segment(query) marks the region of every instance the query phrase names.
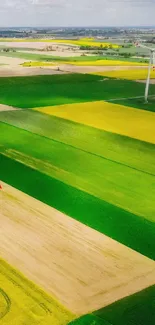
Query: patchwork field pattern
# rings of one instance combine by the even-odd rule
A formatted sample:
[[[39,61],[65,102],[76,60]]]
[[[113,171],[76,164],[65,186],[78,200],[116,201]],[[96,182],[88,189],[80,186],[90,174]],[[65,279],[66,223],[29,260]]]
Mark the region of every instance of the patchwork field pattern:
[[[93,38],[82,38],[78,40],[74,40],[60,39],[25,39],[7,38],[7,41],[6,38],[0,38],[1,43],[2,42],[6,41],[9,42],[9,41],[16,42],[31,42],[29,41],[36,42],[41,42],[66,44],[70,44],[76,46],[88,46],[92,47],[96,46],[100,47],[101,45],[104,47],[106,47],[110,45],[113,48],[119,48],[120,46],[116,44],[112,44],[107,42],[108,43],[102,42],[95,42],[95,39]]]
[[[0,78],[0,100],[2,104],[0,112],[0,177],[1,181],[0,198],[1,202],[0,215],[1,222],[0,239],[0,315],[2,325],[11,325],[10,318],[18,314],[16,325],[36,324],[73,325],[153,325],[155,320],[154,306],[155,300],[155,175],[155,146],[153,102],[144,106],[138,97],[143,95],[144,85],[131,80],[116,80],[114,76],[107,80],[104,76],[71,74],[73,75],[28,77],[24,78]],[[151,84],[150,95],[154,94],[155,86]],[[18,300],[19,294],[23,299]]]
[[[78,65],[79,62],[83,62],[83,66],[85,61],[86,65],[88,61],[93,62],[105,61],[106,62],[102,64],[104,65],[107,61],[110,65],[114,66],[118,63],[127,66],[132,66],[132,63],[134,63],[133,65],[138,67],[143,66],[147,66],[147,63],[145,59],[141,59],[137,58],[136,59],[132,58],[124,58],[121,56],[116,59],[118,60],[114,60],[114,57],[109,55],[105,56],[98,55],[88,56],[77,56],[76,57],[75,52],[71,52],[68,57],[62,56],[62,52],[55,52],[51,55],[50,56],[47,52],[43,54],[42,53],[37,51],[37,53],[31,50],[31,51],[26,50],[26,51],[21,50],[17,47],[15,47],[15,51],[13,51],[5,52],[5,57],[16,58],[24,60],[41,61],[45,62],[45,61],[49,62],[53,62],[69,64],[73,62],[75,65],[75,61]],[[0,52],[0,57],[4,56],[4,52]],[[61,53],[61,56],[56,55],[56,53]],[[18,46],[16,42],[12,44],[16,44],[16,46]],[[45,42],[44,46],[48,45]],[[114,64],[111,62],[114,61]],[[22,62],[18,63],[20,64],[21,63],[22,65]],[[39,43],[40,45],[41,47],[41,43]],[[71,54],[74,53],[74,55]]]
[[[105,236],[83,225],[36,200],[2,183],[4,189],[2,195],[2,199],[4,203],[1,212],[1,228],[0,245],[2,249],[2,257],[18,268],[37,284],[42,286],[49,293],[57,297],[61,303],[75,314],[84,314],[107,305],[125,296],[138,291],[153,284],[155,275],[155,265],[153,261],[135,252]],[[129,274],[128,270],[129,268],[133,270]],[[33,246],[33,254],[31,250]],[[109,275],[109,267],[111,270]]]
[[[23,77],[0,78],[0,98],[1,104],[4,104],[20,108],[30,108],[60,105],[65,104],[86,102],[103,100],[120,99],[140,96],[143,97],[144,89],[144,84],[128,80],[117,80],[113,79],[105,80],[103,77],[94,75],[68,74],[64,74],[62,75],[41,76]],[[154,95],[155,89],[155,85],[150,85],[150,95]],[[143,105],[145,109],[149,109],[149,105]],[[132,105],[136,104],[136,98]]]
[[[41,108],[36,108],[34,109],[47,114],[52,115],[69,120],[79,123],[85,124],[90,126],[118,134],[124,135],[133,138],[144,141],[150,142],[155,144],[155,133],[154,135],[155,116],[153,112],[147,112],[143,110],[139,111],[133,108],[106,102],[101,102],[91,102],[80,104],[65,105]]]

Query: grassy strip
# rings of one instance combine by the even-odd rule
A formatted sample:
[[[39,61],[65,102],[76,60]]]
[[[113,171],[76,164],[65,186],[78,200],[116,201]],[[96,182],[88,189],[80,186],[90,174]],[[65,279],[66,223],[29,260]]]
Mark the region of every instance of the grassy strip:
[[[11,159],[3,155],[0,155],[0,179],[5,182],[49,205],[91,227],[101,232],[150,258],[155,259],[154,241],[155,235],[155,224],[148,221],[124,210],[77,189],[51,177]]]
[[[42,325],[46,324],[65,325],[71,320],[75,317],[62,306],[58,302],[41,290],[34,284],[27,279],[21,274],[6,263],[4,260],[0,259],[0,304],[2,300],[1,297],[6,300],[6,310],[5,314],[0,312],[0,323],[5,325],[13,323],[17,325],[26,324],[31,324],[35,325],[38,324]]]
[[[12,57],[19,58],[26,60],[43,61],[55,61],[61,63],[67,63],[65,64],[72,62],[76,63],[80,62],[84,62],[86,63],[90,61],[95,62],[95,61],[106,60],[112,61],[115,59],[120,61],[121,62],[127,62],[126,64],[127,66],[130,62],[137,63],[145,63],[149,60],[145,59],[141,59],[135,58],[137,59],[131,58],[124,58],[118,55],[117,57],[111,56],[110,55],[104,56],[80,56],[74,57],[76,56],[64,57],[63,56],[61,57],[52,55],[48,55],[41,53],[42,54],[30,53],[25,52],[27,53],[22,52],[23,49],[22,48],[19,52],[19,47],[16,52],[0,52],[0,56]],[[32,52],[35,49],[31,49]]]
[[[103,320],[103,325],[105,319],[114,325],[149,325],[154,325],[155,323],[155,285],[153,286],[148,288],[138,293],[123,299],[101,310],[96,312],[95,314]]]
[[[19,111],[9,111],[0,113],[0,121],[13,125],[17,127],[31,132],[71,146],[72,147],[80,149],[108,159],[137,169],[155,175],[155,167],[154,163],[155,159],[155,153],[153,144],[141,141],[131,138],[119,135],[101,130],[67,120],[39,113],[40,112],[29,110],[23,110]]]
[[[121,98],[128,97],[143,96],[144,89],[144,85],[133,81],[110,79],[100,83],[101,77],[99,76],[91,75],[69,74],[64,75],[42,76],[20,77],[0,78],[0,101],[1,103],[23,108],[37,107],[58,105],[72,103],[85,102],[101,100],[108,100],[112,98]],[[153,94],[155,90],[155,85],[150,85],[150,94]]]
[[[0,151],[6,155],[46,174],[95,196],[120,207],[145,218],[151,221],[155,222],[155,205],[154,201],[155,191],[153,176],[120,164],[91,154],[52,140],[28,132],[24,130],[1,123],[0,125],[1,139],[1,146]]]

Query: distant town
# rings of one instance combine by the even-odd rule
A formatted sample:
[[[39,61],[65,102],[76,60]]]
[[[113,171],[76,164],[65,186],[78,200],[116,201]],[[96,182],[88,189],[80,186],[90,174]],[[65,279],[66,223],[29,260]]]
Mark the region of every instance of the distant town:
[[[18,27],[10,28],[0,28],[0,37],[7,38],[13,38],[11,37],[20,38],[41,38],[47,39],[62,38],[75,39],[83,37],[95,37],[99,39],[111,39],[111,38],[124,40],[125,41],[130,41],[139,38],[144,41],[151,43],[155,43],[155,27],[97,27],[66,27],[52,28],[26,27]]]

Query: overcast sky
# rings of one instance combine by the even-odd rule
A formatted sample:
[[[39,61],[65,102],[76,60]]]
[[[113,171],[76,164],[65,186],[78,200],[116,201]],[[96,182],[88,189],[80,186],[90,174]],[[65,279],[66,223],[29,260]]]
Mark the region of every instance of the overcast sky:
[[[155,0],[0,0],[0,27],[13,26],[118,26],[155,25]]]

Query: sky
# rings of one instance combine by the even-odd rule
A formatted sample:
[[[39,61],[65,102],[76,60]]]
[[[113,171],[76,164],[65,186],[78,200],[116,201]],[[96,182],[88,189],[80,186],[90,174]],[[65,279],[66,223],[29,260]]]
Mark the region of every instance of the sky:
[[[0,0],[0,27],[27,26],[36,26],[40,27],[47,26],[53,27],[62,26],[155,26],[155,0]]]

